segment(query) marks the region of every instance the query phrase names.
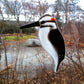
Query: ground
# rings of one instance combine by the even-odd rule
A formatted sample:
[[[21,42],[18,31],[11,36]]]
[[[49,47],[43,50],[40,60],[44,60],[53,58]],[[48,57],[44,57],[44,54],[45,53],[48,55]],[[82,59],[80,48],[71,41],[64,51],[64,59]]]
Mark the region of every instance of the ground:
[[[10,82],[10,84],[20,83],[21,84],[82,84],[84,79],[84,65],[81,61],[80,63],[80,58],[78,56],[79,53],[79,56],[83,57],[84,53],[84,49],[82,48],[78,49],[80,50],[75,50],[73,46],[66,46],[66,59],[64,59],[59,68],[59,71],[56,73],[53,72],[53,68],[54,64],[52,57],[48,55],[46,51],[41,47],[28,47],[24,44],[25,40],[23,41],[5,41],[5,44],[7,45],[2,45],[2,50],[0,64],[1,65],[0,70],[1,70],[0,75],[0,83],[7,84],[5,83]],[[7,55],[8,64],[9,66],[7,67],[9,68],[5,67],[5,55]],[[7,81],[7,78],[9,78],[9,81]],[[7,73],[7,68],[9,70]],[[7,47],[4,47],[5,46]],[[6,81],[8,82],[5,82]]]

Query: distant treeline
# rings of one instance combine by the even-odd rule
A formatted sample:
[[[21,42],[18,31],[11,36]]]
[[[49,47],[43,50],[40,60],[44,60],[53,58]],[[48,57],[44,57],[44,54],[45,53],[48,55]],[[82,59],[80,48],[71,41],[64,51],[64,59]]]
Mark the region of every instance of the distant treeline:
[[[14,33],[19,33],[19,26],[18,26],[15,24],[8,24],[5,22],[1,22],[0,20],[0,35],[1,33],[4,34],[9,33],[13,34]],[[30,34],[35,32],[37,30],[34,28],[29,28],[27,29],[23,29],[23,33]]]

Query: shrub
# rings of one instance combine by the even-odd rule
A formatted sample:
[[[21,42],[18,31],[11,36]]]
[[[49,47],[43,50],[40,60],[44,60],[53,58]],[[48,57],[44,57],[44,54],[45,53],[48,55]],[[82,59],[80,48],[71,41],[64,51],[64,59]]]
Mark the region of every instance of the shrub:
[[[2,32],[4,34],[9,33],[11,34],[15,33],[19,33],[19,27],[15,24],[8,24],[4,21],[3,23],[1,20],[0,25],[0,34]],[[26,28],[28,29],[23,29],[23,33],[24,33],[28,34],[35,33],[36,29],[34,28]]]

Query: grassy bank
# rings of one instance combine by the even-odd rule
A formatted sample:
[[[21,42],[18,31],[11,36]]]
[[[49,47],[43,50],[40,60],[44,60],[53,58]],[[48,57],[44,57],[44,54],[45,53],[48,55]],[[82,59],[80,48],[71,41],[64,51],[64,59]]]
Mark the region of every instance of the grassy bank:
[[[26,39],[24,40],[29,39],[35,39],[36,37],[35,36],[27,35],[22,37],[18,36],[7,36],[3,37],[3,40],[9,41],[13,40],[18,41],[16,40],[21,40]]]

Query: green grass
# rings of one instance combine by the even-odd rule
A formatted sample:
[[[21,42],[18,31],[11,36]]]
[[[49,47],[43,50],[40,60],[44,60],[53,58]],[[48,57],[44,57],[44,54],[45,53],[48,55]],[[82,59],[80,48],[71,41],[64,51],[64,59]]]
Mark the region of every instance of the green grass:
[[[8,40],[9,41],[13,40],[17,40],[30,39],[35,39],[36,37],[35,36],[27,35],[22,37],[18,36],[9,36],[3,37],[3,40]]]

